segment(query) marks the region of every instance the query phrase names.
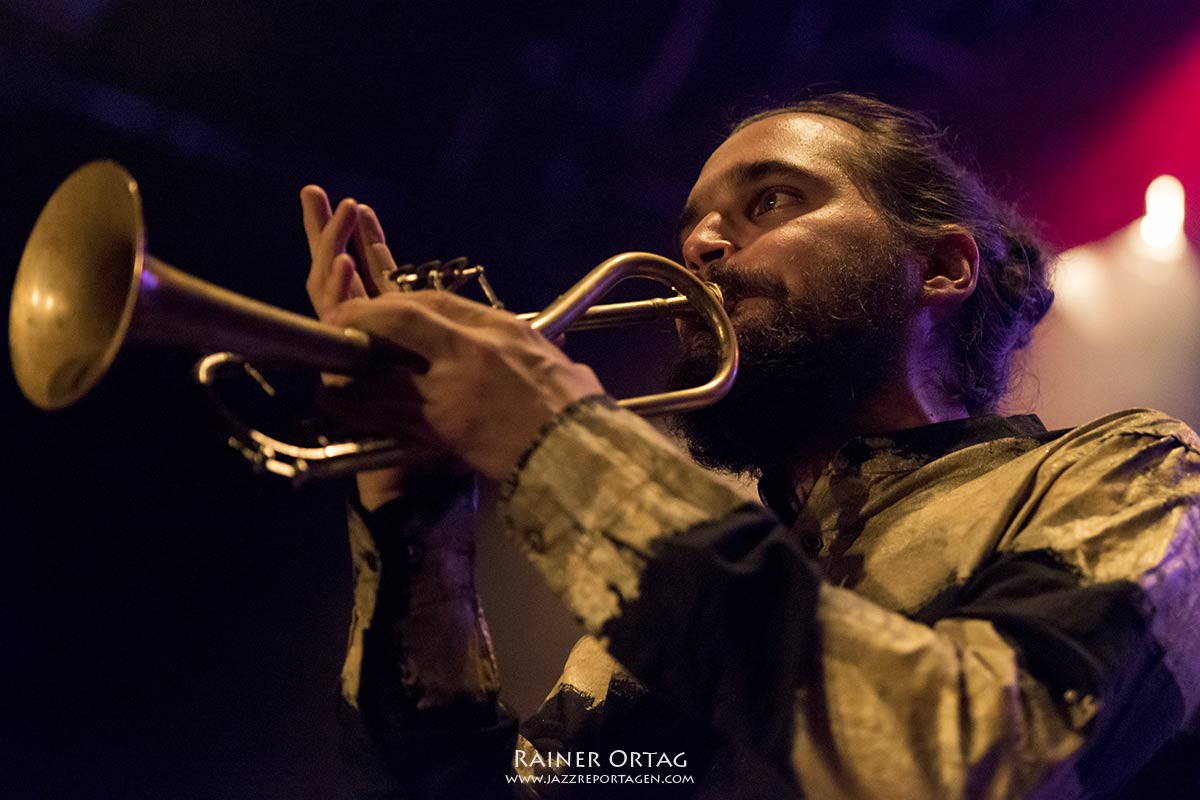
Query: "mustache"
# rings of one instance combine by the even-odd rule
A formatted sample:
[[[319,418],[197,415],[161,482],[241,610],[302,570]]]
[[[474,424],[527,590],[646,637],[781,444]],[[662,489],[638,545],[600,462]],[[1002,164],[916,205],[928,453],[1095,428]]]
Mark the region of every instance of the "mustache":
[[[732,265],[726,259],[719,259],[711,262],[705,267],[704,278],[719,287],[726,302],[735,303],[747,297],[762,297],[786,302],[789,298],[788,290],[781,278],[758,269]]]

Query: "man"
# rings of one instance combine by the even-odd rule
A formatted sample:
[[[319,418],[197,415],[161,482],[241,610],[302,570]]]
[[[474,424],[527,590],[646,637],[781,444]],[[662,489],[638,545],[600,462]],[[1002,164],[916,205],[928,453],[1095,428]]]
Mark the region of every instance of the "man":
[[[428,361],[428,371],[386,371],[344,388],[339,399],[364,426],[412,438],[431,455],[405,469],[362,474],[350,526],[357,578],[355,617],[341,686],[356,789],[369,797],[557,796],[608,790],[616,796],[773,797],[1137,797],[1196,787],[1200,642],[1200,443],[1187,427],[1153,412],[1121,412],[1068,432],[1047,433],[1034,418],[991,416],[1006,387],[1010,361],[1050,304],[1045,259],[1016,219],[945,153],[936,129],[921,117],[867,98],[838,93],[753,117],[741,124],[707,161],[687,201],[680,232],[685,265],[722,286],[743,348],[743,371],[730,398],[679,423],[697,458],[710,465],[756,473],[773,512],[746,503],[677,453],[640,420],[611,406],[594,376],[511,316],[445,293],[373,294],[390,257],[371,209],[345,200],[333,214],[315,186],[301,193],[314,266],[307,286],[320,318],[393,340]],[[495,510],[545,578],[590,633],[572,651],[559,684],[515,744],[473,586],[470,473],[499,488]],[[705,334],[684,326],[681,380],[706,364]],[[353,237],[364,268],[344,250]]]

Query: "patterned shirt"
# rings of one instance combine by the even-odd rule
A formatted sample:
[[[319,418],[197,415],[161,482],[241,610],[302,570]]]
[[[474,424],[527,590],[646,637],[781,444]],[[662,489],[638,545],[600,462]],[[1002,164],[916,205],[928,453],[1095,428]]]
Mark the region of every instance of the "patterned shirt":
[[[688,461],[645,422],[599,399],[568,408],[544,434],[506,486],[496,510],[548,584],[590,633],[572,650],[559,683],[513,744],[513,722],[490,692],[422,713],[417,698],[434,682],[395,667],[397,635],[409,605],[379,603],[379,565],[394,562],[374,549],[387,528],[434,530],[464,524],[471,510],[460,492],[429,511],[351,517],[358,585],[350,651],[343,675],[343,707],[356,783],[364,797],[593,796],[606,789],[615,796],[875,798],[1200,796],[1200,531],[1200,440],[1185,426],[1154,411],[1122,411],[1070,431],[1049,433],[1033,417],[977,417],[848,441],[821,474],[802,505],[774,502],[777,514],[747,501]],[[467,642],[485,686],[495,677],[482,618]],[[372,656],[371,636],[390,630],[393,648]],[[381,674],[390,691],[364,691],[369,674]]]

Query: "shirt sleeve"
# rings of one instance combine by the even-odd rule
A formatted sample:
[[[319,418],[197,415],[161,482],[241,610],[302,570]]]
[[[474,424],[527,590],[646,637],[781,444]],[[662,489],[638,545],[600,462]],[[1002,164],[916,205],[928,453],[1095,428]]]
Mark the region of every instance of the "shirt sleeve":
[[[496,798],[517,796],[508,782],[516,739],[516,719],[498,700],[498,679],[491,644],[474,588],[473,551],[474,502],[472,488],[460,482],[429,487],[368,514],[352,501],[348,522],[355,582],[355,601],[338,705],[344,765],[356,798]]]
[[[760,754],[797,789],[812,798],[985,797],[1086,795],[1092,781],[1120,787],[1166,738],[1195,718],[1197,703],[1197,639],[1200,554],[1196,535],[1200,464],[1194,445],[1176,436],[1110,436],[1061,460],[1026,506],[1009,550],[982,566],[933,617],[913,618],[889,611],[850,591],[828,585],[771,514],[745,502],[690,463],[643,421],[599,401],[577,405],[546,434],[508,486],[507,525],[525,543],[532,561],[580,620],[636,678],[686,716]]]

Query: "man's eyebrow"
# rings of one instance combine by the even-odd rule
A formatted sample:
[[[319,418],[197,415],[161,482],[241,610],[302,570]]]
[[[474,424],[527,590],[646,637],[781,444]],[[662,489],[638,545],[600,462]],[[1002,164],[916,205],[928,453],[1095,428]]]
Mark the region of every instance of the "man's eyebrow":
[[[783,175],[806,181],[816,181],[820,178],[812,172],[792,162],[780,159],[764,159],[734,165],[723,179],[737,186],[743,186],[773,175]],[[682,236],[700,220],[700,210],[690,203],[681,213],[675,228],[675,240],[677,247],[682,248]]]

